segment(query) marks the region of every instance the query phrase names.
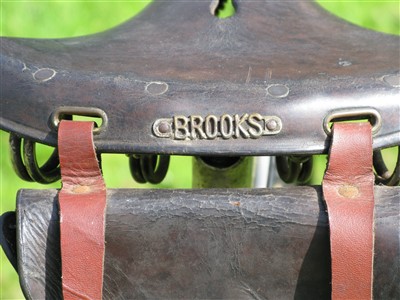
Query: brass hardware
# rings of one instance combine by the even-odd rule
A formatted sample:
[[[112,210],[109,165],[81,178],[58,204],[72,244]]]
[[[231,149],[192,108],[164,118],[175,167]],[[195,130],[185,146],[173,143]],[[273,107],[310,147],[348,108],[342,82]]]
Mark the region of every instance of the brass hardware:
[[[235,114],[232,115],[224,114],[220,116],[210,115],[203,117],[199,115],[192,115],[188,117],[180,115],[173,116],[172,118],[162,118],[157,120],[153,123],[152,130],[154,136],[162,138],[170,138],[176,140],[195,140],[199,139],[208,140],[212,140],[219,137],[225,140],[235,138],[252,139],[256,139],[262,136],[275,135],[279,133],[282,129],[282,120],[276,116],[263,116],[258,113]]]
[[[372,134],[374,135],[380,130],[382,123],[382,119],[380,114],[377,110],[370,108],[349,108],[345,109],[332,111],[332,112],[326,116],[323,122],[323,128],[327,135],[330,136],[332,132],[331,128],[328,123],[338,121],[359,120],[361,116],[362,118],[367,116],[372,117],[370,121],[372,125]]]
[[[102,110],[98,108],[88,107],[78,107],[72,106],[74,107],[60,107],[53,112],[51,116],[51,125],[56,131],[60,121],[66,118],[63,116],[70,116],[75,115],[87,117],[97,117],[102,119],[102,123],[101,126],[95,127],[93,131],[94,134],[98,134],[102,132],[108,125],[108,119],[106,113]]]

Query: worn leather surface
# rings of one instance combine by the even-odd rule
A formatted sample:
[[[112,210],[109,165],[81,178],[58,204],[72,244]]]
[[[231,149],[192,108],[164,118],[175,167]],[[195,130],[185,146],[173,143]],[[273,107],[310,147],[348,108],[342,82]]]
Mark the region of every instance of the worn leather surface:
[[[125,299],[277,299],[314,299],[323,300],[331,298],[331,278],[328,218],[323,200],[321,187],[292,186],[284,189],[203,189],[181,190],[139,189],[107,189],[106,247],[103,298],[108,300]],[[19,257],[18,266],[22,286],[27,299],[61,299],[61,292],[59,234],[59,223],[57,189],[44,190],[21,190],[18,195],[17,213]],[[375,226],[374,299],[400,299],[400,286],[399,213],[400,187],[375,186]]]
[[[335,123],[333,127],[333,137],[328,166],[323,182],[323,191],[328,210],[330,233],[332,268],[332,299],[371,299],[372,295],[373,262],[374,244],[374,193],[373,189],[374,179],[372,168],[372,144],[371,125],[367,123]]]
[[[60,107],[90,107],[102,109],[110,120],[102,132],[95,136],[96,149],[103,152],[138,153],[158,153],[188,155],[208,155],[212,152],[224,155],[262,155],[328,153],[329,140],[321,125],[325,117],[334,110],[358,107],[375,108],[385,121],[374,139],[374,149],[400,144],[400,127],[397,79],[399,75],[399,37],[376,32],[355,26],[331,15],[312,1],[236,1],[236,15],[226,19],[220,19],[210,14],[209,6],[212,1],[153,1],[139,16],[109,31],[85,37],[53,40],[2,38],[0,44],[0,55],[2,80],[0,100],[3,112],[0,116],[0,128],[54,146],[57,142],[56,130],[49,125],[49,116]],[[219,116],[258,113],[264,116],[277,115],[282,121],[282,131],[276,135],[251,138],[176,140],[169,138],[156,138],[152,132],[152,125],[158,118],[171,118],[177,115]]]
[[[103,270],[105,245],[104,239],[105,225],[106,191],[105,186],[96,156],[92,137],[93,122],[61,121],[59,128],[59,151],[62,180],[62,188],[59,193],[60,223],[62,270],[62,283],[64,299],[102,299]]]

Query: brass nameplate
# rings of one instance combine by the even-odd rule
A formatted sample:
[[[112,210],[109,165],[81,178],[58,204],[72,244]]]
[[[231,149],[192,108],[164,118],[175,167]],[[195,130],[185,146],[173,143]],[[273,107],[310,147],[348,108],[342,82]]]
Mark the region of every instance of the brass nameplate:
[[[246,114],[241,115],[237,114],[232,115],[226,114],[220,116],[210,115],[204,117],[197,115],[186,116],[178,115],[171,118],[164,118],[156,120],[153,124],[153,133],[156,137],[165,138],[170,138],[176,140],[187,140],[208,139],[210,140],[218,138],[226,139],[237,138],[251,138],[256,139],[262,136],[278,134],[282,128],[282,122],[280,118],[276,116],[263,116],[258,113]]]

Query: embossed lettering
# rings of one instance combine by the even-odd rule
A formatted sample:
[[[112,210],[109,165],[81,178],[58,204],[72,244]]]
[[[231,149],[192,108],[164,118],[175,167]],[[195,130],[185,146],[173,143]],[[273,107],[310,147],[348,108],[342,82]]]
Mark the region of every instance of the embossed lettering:
[[[261,136],[263,132],[263,126],[258,122],[263,121],[263,117],[259,114],[257,113],[252,113],[254,114],[250,114],[248,121],[250,127],[249,130],[250,136],[253,138],[257,138]]]
[[[187,117],[180,115],[169,118],[160,118],[153,123],[152,130],[153,134],[157,137],[164,138],[171,138],[178,140],[215,139],[219,137],[225,139],[251,138],[256,139],[265,136],[278,134],[282,129],[282,122],[280,118],[276,116],[264,116],[258,113],[251,114],[245,113],[241,115],[239,114],[228,115],[230,114],[224,114],[219,117],[215,115],[209,115],[205,117],[198,115],[191,115]]]
[[[221,135],[224,139],[228,139],[232,137],[234,132],[233,123],[233,117],[229,115],[225,114],[221,116],[220,125],[220,129]]]
[[[214,139],[217,137],[218,133],[218,119],[216,116],[212,115],[208,115],[205,119],[205,132],[207,136],[208,139]]]
[[[250,136],[250,135],[244,127],[242,127],[243,123],[247,123],[245,121],[247,120],[249,115],[246,113],[241,117],[240,118],[238,114],[235,114],[235,135],[238,139],[241,135],[245,138],[249,138]]]
[[[192,139],[196,139],[197,135],[196,132],[197,132],[199,137],[203,139],[207,139],[207,137],[202,128],[204,121],[204,120],[201,116],[193,115],[191,117],[190,115],[191,134]]]
[[[184,116],[174,116],[174,138],[180,140],[184,140],[189,136],[189,132],[188,127],[189,118],[188,118]]]

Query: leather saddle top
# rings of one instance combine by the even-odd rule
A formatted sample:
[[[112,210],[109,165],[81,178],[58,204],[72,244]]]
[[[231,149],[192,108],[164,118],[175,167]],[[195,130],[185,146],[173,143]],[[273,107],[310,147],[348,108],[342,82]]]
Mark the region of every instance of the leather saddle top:
[[[400,127],[398,98],[399,62],[399,38],[359,28],[334,17],[311,1],[274,1],[270,2],[236,1],[236,14],[230,18],[220,19],[210,13],[210,3],[206,1],[181,2],[173,1],[155,1],[138,16],[126,23],[108,31],[84,37],[63,39],[29,39],[1,38],[1,128],[49,145],[56,145],[56,129],[51,124],[55,114],[73,114],[75,107],[99,109],[89,113],[103,117],[102,129],[95,137],[96,148],[102,152],[141,153],[159,153],[197,155],[212,152],[216,155],[238,154],[259,155],[297,153],[307,154],[326,153],[329,145],[329,136],[323,129],[324,118],[337,111],[356,108],[372,109],[382,117],[381,127],[374,137],[374,149],[400,144]],[[271,116],[278,121],[278,129],[272,134],[248,137],[243,131],[258,130],[258,125],[250,124],[250,114],[254,123],[263,125],[260,117]],[[229,137],[202,135],[207,129],[203,124],[209,115],[216,116],[210,123],[225,122],[225,131],[236,126]],[[193,136],[184,128],[179,132],[188,135],[180,138],[168,133],[175,126],[192,126],[196,123],[202,129],[196,129]],[[155,127],[160,119],[166,121],[165,137]],[[241,118],[243,127],[238,129]],[[173,123],[177,115],[179,123]],[[216,127],[208,130],[221,130]]]

